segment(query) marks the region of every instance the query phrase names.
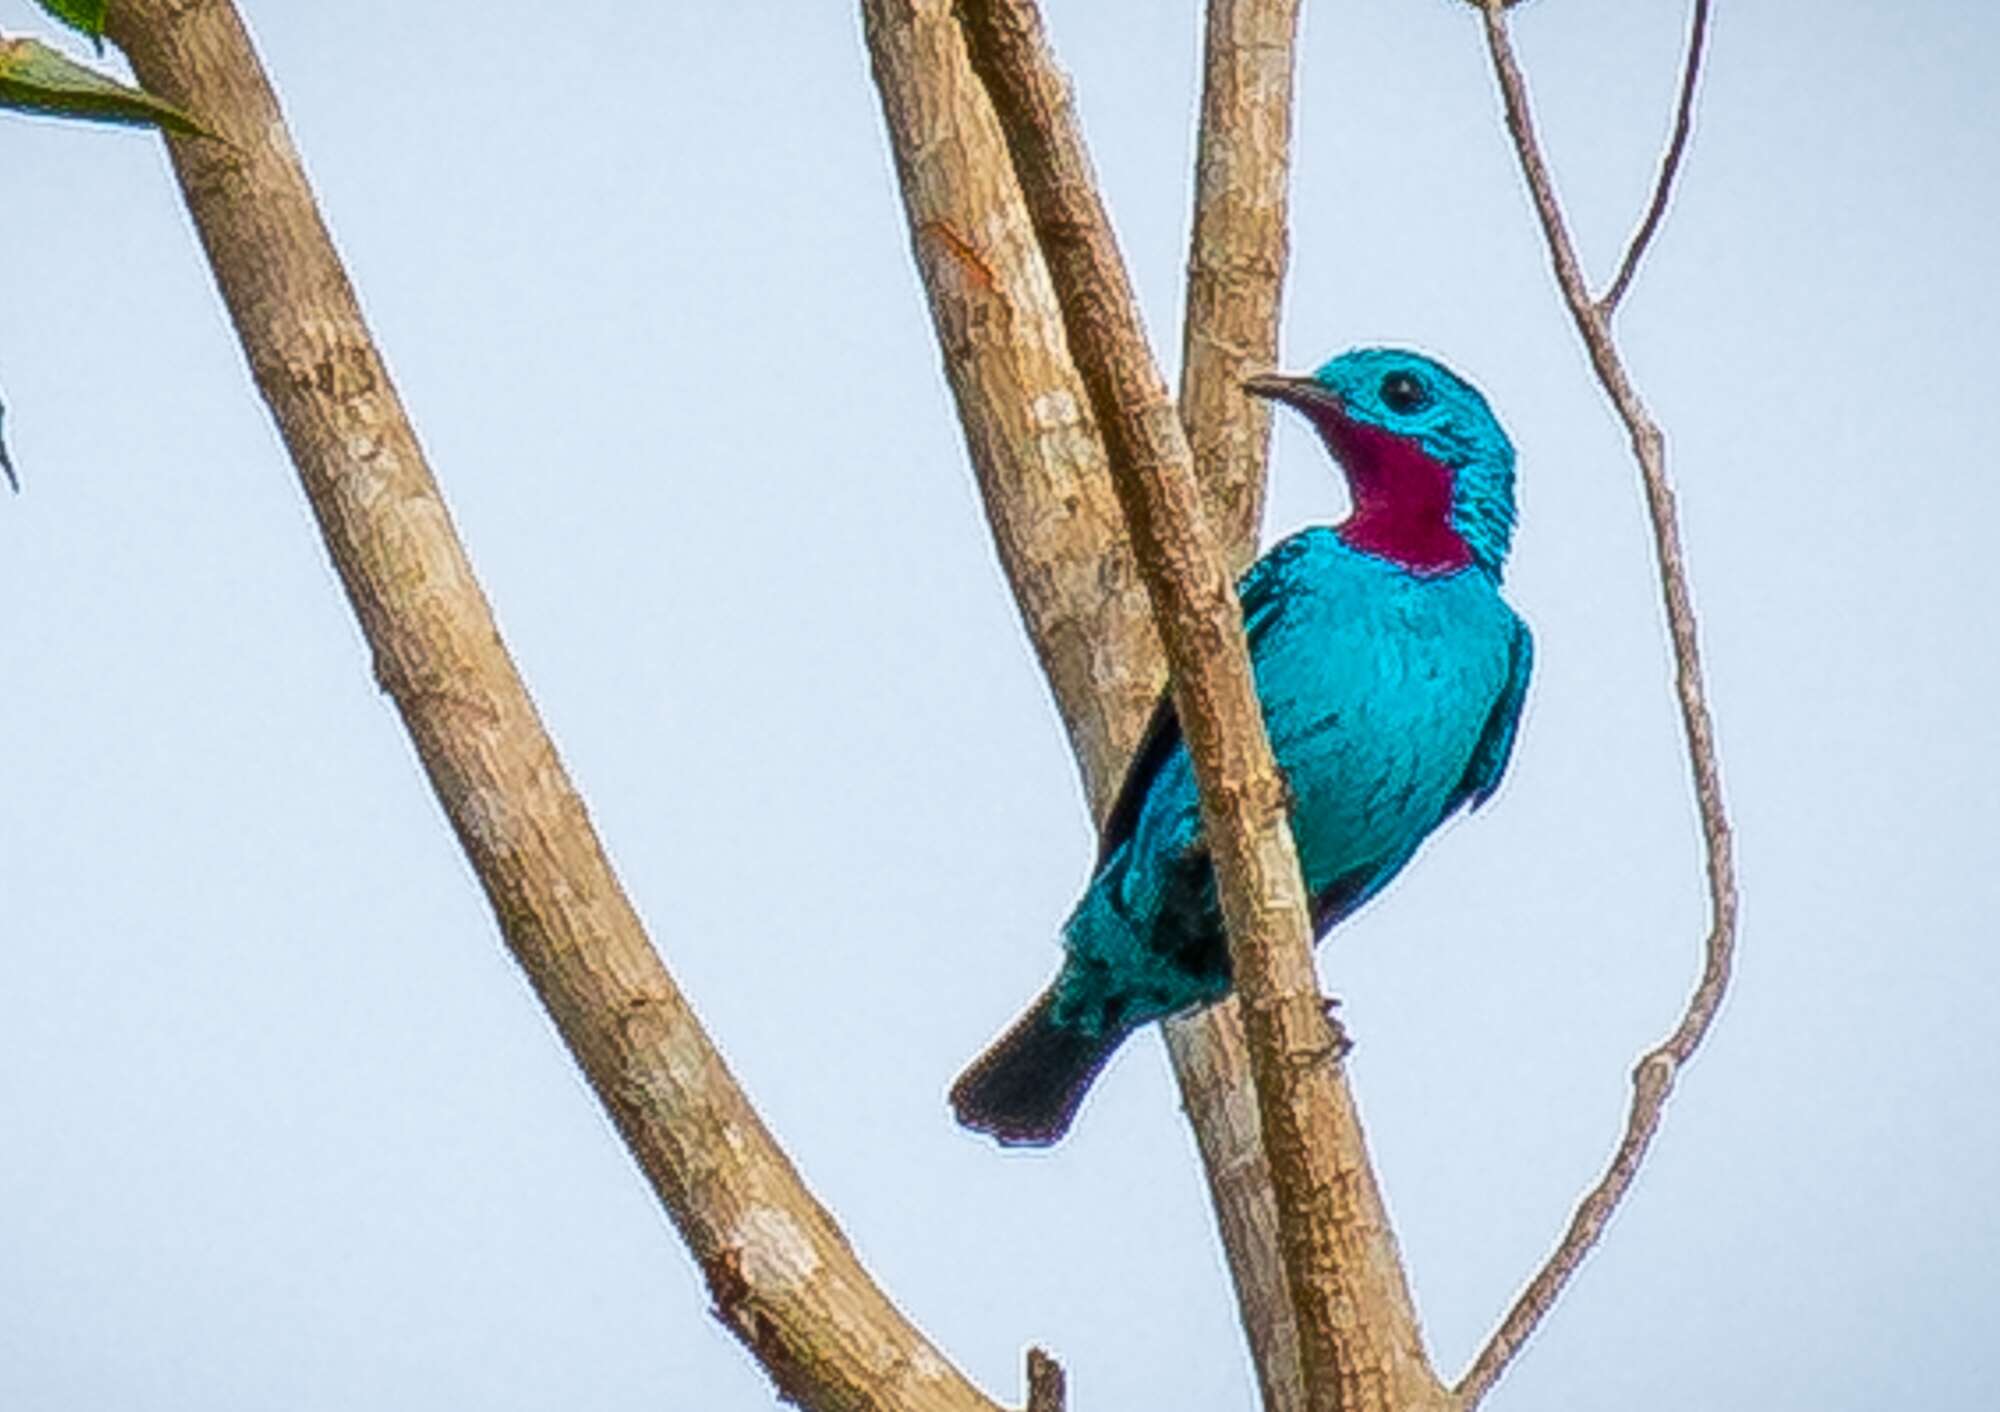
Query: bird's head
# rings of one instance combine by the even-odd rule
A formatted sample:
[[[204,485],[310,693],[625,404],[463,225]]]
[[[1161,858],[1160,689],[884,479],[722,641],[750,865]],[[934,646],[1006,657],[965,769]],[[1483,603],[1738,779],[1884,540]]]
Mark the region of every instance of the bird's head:
[[[1509,548],[1516,514],[1513,493],[1515,450],[1478,390],[1433,359],[1406,350],[1365,347],[1338,355],[1308,377],[1267,374],[1248,379],[1244,390],[1295,407],[1311,421],[1347,477],[1355,508],[1338,531],[1349,544],[1420,574],[1440,574],[1476,565],[1497,580]]]

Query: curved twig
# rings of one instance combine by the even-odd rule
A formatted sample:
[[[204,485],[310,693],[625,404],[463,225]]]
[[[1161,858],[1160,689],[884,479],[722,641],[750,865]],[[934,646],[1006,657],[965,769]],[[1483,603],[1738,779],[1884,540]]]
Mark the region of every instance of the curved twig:
[[[1676,687],[1706,850],[1712,925],[1705,941],[1703,973],[1674,1032],[1640,1059],[1634,1071],[1634,1093],[1624,1135],[1605,1173],[1581,1200],[1559,1245],[1528,1285],[1454,1390],[1464,1410],[1477,1405],[1556,1301],[1632,1184],[1657,1128],[1679,1070],[1699,1047],[1722,1003],[1731,973],[1738,911],[1731,836],[1699,658],[1697,628],[1680,541],[1673,493],[1666,473],[1664,438],[1634,390],[1608,327],[1607,311],[1591,301],[1533,125],[1524,81],[1513,53],[1500,0],[1479,0],[1487,42],[1504,102],[1507,126],[1535,205],[1561,291],[1603,387],[1628,431],[1643,481],[1654,537],[1676,671]]]
[[[1673,184],[1684,155],[1691,128],[1692,109],[1707,35],[1710,0],[1695,0],[1672,134],[1662,160],[1648,209],[1630,241],[1617,272],[1603,296],[1595,302],[1599,314],[1608,319],[1626,293],[1640,261],[1663,220]]]

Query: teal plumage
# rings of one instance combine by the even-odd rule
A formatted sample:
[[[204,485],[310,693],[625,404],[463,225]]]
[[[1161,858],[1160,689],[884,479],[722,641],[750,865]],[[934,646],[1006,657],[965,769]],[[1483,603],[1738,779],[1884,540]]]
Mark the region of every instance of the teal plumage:
[[[1362,349],[1334,358],[1310,378],[1254,378],[1247,389],[1294,405],[1312,420],[1348,478],[1355,510],[1338,528],[1310,528],[1281,542],[1249,569],[1239,586],[1257,691],[1278,763],[1290,787],[1292,826],[1319,936],[1389,883],[1443,819],[1493,793],[1510,754],[1533,657],[1530,635],[1498,590],[1514,522],[1513,449],[1479,393],[1433,360],[1401,350]],[[951,1095],[960,1120],[1007,1143],[1050,1143],[1065,1131],[1091,1080],[1125,1036],[1148,1022],[1220,999],[1230,988],[1227,948],[1201,827],[1194,773],[1168,698],[1162,701],[1102,833],[1095,876],[1064,927],[1066,958],[1055,980],[1028,1013],[960,1078]]]

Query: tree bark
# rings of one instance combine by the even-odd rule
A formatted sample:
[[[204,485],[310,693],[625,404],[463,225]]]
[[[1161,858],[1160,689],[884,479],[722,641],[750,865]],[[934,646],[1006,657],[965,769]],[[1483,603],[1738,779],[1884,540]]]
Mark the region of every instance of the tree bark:
[[[1298,0],[1210,0],[1206,14],[1202,92],[1178,410],[1190,444],[1207,522],[1234,572],[1255,558],[1267,470],[1270,421],[1269,404],[1241,393],[1245,377],[1276,367],[1280,304],[1288,254],[1288,192]],[[1279,1244],[1278,1221],[1240,1012],[1233,996],[1220,1005],[1164,1023],[1163,1030],[1204,1163],[1266,1412],[1301,1412],[1308,1405],[1298,1335]]]
[[[185,197],[258,386],[282,433],[374,658],[375,675],[403,718],[428,777],[491,902],[506,940],[587,1078],[704,1270],[719,1315],[763,1363],[785,1397],[822,1411],[995,1412],[995,1408],[888,1301],[757,1117],[652,948],[515,669],[322,221],[249,37],[229,0],[116,0],[107,27],[147,88],[190,110],[228,140],[168,139]]]
[[[1232,570],[1239,573],[1255,558],[1262,509],[1271,418],[1270,403],[1241,393],[1245,378],[1276,367],[1280,304],[1288,257],[1288,197],[1296,32],[1300,0],[1210,0],[1205,27],[1203,92],[1196,158],[1194,211],[1189,257],[1179,404],[1202,494],[1205,517]]]
[[[1229,569],[1205,527],[1188,444],[1149,351],[1062,77],[1047,49],[1038,11],[1028,0],[959,0],[969,56],[993,102],[1058,296],[1074,357],[1110,453],[1115,482],[1173,672],[1175,704],[1200,783],[1207,846],[1216,871],[1277,1201],[1280,1238],[1312,1408],[1441,1407],[1448,1396],[1429,1369],[1401,1268],[1366,1158],[1317,986],[1303,884],[1290,834],[1286,798],[1264,731]]]
[[[996,548],[1068,731],[1095,819],[1108,814],[1129,759],[1164,684],[1164,662],[1098,434],[996,117],[969,65],[949,0],[861,0],[867,40],[920,272]],[[1202,1158],[1250,1349],[1269,1412],[1296,1412],[1304,1406],[1296,1332],[1277,1241],[1277,1219],[1239,1018],[1234,999],[1165,1025],[1168,1048]],[[1249,426],[1231,439],[1236,485],[1261,480],[1266,422],[1260,406],[1236,394],[1237,367],[1275,344],[1277,272],[1283,258],[1281,179],[1275,263],[1269,227],[1245,228],[1272,219],[1269,166],[1284,164],[1284,126],[1266,115],[1254,120],[1254,138],[1202,167],[1189,308],[1207,357],[1191,397]],[[1230,553],[1238,563],[1254,555],[1258,491],[1254,486],[1211,497],[1231,507]],[[1233,132],[1233,114],[1204,124],[1205,153]],[[1244,25],[1221,34],[1211,25],[1211,72]],[[1255,102],[1290,98],[1272,92],[1265,55]],[[1261,299],[1243,284],[1267,276],[1269,295]],[[1228,382],[1228,397],[1210,395],[1217,381]]]
[[[861,12],[919,269],[996,549],[1064,721],[1095,817],[1107,813],[1164,683],[1164,662],[1118,506],[1102,441],[1070,353],[1056,300],[992,107],[969,67],[949,0],[862,0]]]

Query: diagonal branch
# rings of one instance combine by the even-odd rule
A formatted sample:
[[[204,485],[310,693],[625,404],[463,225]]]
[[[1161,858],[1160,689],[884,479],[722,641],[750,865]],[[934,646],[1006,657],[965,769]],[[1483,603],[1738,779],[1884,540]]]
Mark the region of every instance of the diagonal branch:
[[[950,0],[861,0],[864,29],[919,270],[996,550],[1056,700],[1096,818],[1107,813],[1162,687],[1164,664],[1086,393],[1071,360],[1055,296],[992,108],[969,66]]]
[[[1705,45],[1711,0],[1694,0],[1690,31],[1671,136],[1663,157],[1649,205],[1628,246],[1617,272],[1604,295],[1595,303],[1599,314],[1608,320],[1626,293],[1640,261],[1663,220],[1673,185],[1690,136],[1693,105]]]
[[[1276,366],[1280,300],[1288,255],[1287,204],[1298,0],[1209,0],[1206,14],[1201,115],[1197,147],[1179,404],[1207,519],[1232,570],[1243,569],[1255,555],[1267,465],[1270,405],[1242,394],[1243,379]],[[1234,999],[1162,1025],[1187,1114],[1197,1138],[1266,1412],[1301,1412],[1308,1405],[1296,1325],[1278,1241],[1278,1220],[1239,1007]]]
[[[1162,686],[1164,663],[1094,420],[1071,358],[1062,319],[991,104],[969,67],[949,0],[861,0],[865,34],[920,272],[995,546],[1079,760],[1093,816],[1104,817]],[[1274,348],[1277,276],[1283,253],[1284,137],[1289,124],[1289,44],[1275,51],[1265,42],[1295,0],[1218,0],[1216,11],[1250,18],[1210,27],[1211,89],[1239,93],[1248,130],[1237,132],[1235,112],[1203,128],[1202,144],[1221,158],[1203,163],[1191,281],[1206,280],[1207,293],[1191,292],[1191,343],[1223,350]],[[1277,1218],[1237,1008],[1232,1000],[1166,1025],[1167,1043],[1202,1158],[1268,1412],[1298,1412],[1304,1406],[1296,1332],[1277,1243]],[[1234,475],[1230,553],[1239,562],[1253,551],[1266,410],[1237,389],[1238,371],[1216,356],[1195,379],[1203,417],[1232,419],[1226,470]]]
[[[994,103],[1062,308],[1072,350],[1111,455],[1115,481],[1173,673],[1175,705],[1194,759],[1257,1089],[1261,1124],[1271,1162],[1288,1284],[1299,1325],[1310,1407],[1353,1409],[1437,1405],[1445,1396],[1430,1371],[1317,991],[1304,898],[1282,785],[1263,729],[1231,576],[1204,523],[1187,440],[1150,354],[1060,72],[1055,68],[1032,0],[960,0],[968,54]]]
[[[118,0],[108,28],[147,87],[199,112],[230,140],[169,139],[176,174],[254,375],[295,463],[333,561],[373,652],[376,676],[403,718],[432,786],[490,900],[511,951],[705,1273],[720,1317],[764,1364],[784,1397],[819,1412],[999,1412],[888,1300],[757,1117],[652,948],[514,667],[324,225],[248,36],[230,0]]]
[[[1675,666],[1675,682],[1705,845],[1712,925],[1705,940],[1703,972],[1675,1030],[1638,1061],[1626,1130],[1607,1170],[1581,1201],[1558,1247],[1533,1278],[1454,1390],[1467,1410],[1478,1404],[1554,1304],[1628,1191],[1658,1127],[1678,1072],[1699,1048],[1721,1005],[1731,973],[1739,913],[1730,832],[1699,656],[1697,627],[1680,540],[1673,492],[1666,471],[1664,438],[1633,387],[1607,324],[1608,309],[1592,304],[1532,122],[1526,86],[1511,46],[1501,0],[1479,0],[1487,43],[1505,105],[1507,126],[1531,193],[1564,299],[1596,373],[1630,437],[1644,487],[1653,533]]]

